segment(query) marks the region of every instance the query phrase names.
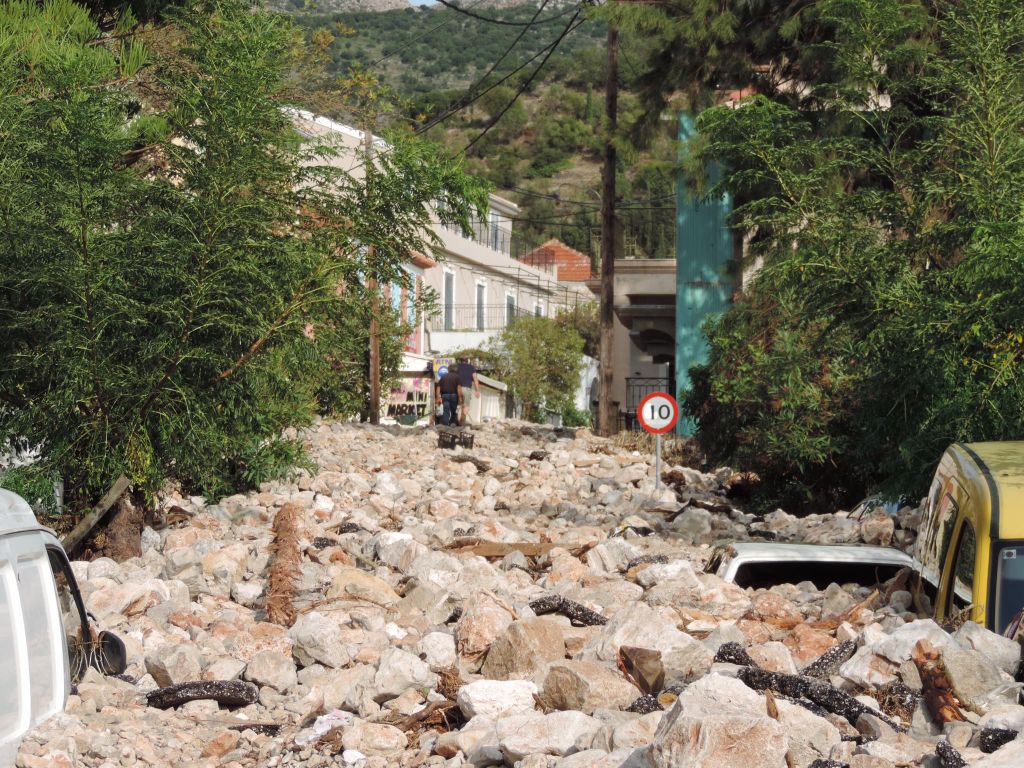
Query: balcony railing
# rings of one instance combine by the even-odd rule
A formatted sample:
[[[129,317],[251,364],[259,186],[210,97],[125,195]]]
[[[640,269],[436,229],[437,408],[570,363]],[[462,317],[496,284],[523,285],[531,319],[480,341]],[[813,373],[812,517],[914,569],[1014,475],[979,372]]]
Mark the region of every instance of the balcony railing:
[[[449,304],[440,306],[437,314],[426,319],[427,329],[431,331],[487,331],[503,329],[517,318],[535,314],[525,308],[515,307],[504,304]]]
[[[506,255],[513,255],[513,236],[510,228],[499,226],[490,222],[474,219],[471,223],[469,238],[482,245]],[[467,236],[457,225],[444,224],[446,228],[461,235]]]

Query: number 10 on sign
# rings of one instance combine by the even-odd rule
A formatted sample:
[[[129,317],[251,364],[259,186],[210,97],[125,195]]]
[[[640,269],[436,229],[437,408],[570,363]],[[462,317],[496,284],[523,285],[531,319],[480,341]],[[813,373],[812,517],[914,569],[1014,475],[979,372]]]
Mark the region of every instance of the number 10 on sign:
[[[637,418],[645,431],[656,435],[656,465],[655,470],[656,488],[660,488],[662,442],[661,435],[670,431],[676,426],[679,418],[679,405],[672,395],[662,392],[654,392],[643,398],[637,409]]]

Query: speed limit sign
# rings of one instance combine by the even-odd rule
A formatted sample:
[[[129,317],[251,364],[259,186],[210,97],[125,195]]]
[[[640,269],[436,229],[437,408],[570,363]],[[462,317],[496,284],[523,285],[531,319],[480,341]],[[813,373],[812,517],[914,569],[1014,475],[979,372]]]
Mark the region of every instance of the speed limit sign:
[[[637,408],[637,419],[644,430],[655,435],[656,439],[655,489],[660,489],[662,454],[662,435],[672,430],[677,424],[679,417],[679,405],[672,395],[662,392],[654,392],[643,398]]]
[[[637,417],[644,430],[653,434],[663,434],[672,430],[677,424],[679,417],[679,405],[672,395],[662,392],[654,392],[643,398],[637,409]]]

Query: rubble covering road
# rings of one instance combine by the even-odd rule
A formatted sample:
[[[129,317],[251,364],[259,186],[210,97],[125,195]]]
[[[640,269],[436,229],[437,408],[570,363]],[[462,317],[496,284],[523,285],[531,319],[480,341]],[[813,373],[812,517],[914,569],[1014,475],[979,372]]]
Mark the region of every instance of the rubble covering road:
[[[144,532],[143,556],[120,564],[108,559],[74,563],[89,611],[127,643],[129,667],[119,679],[88,670],[62,713],[28,735],[16,762],[25,768],[153,766],[252,767],[518,766],[522,768],[766,768],[1019,767],[1024,765],[1024,710],[1015,678],[1021,646],[969,623],[951,634],[913,612],[911,595],[900,582],[871,587],[801,583],[746,590],[701,571],[713,542],[738,538],[910,544],[920,517],[912,510],[853,519],[842,513],[797,519],[779,511],[761,519],[732,508],[723,491],[733,474],[668,467],[673,486],[655,491],[651,457],[626,451],[590,434],[509,422],[477,428],[473,450],[440,451],[434,431],[324,422],[304,434],[319,472],[214,502],[169,495],[163,504],[180,508],[172,526]],[[268,622],[265,607],[275,514],[293,504],[301,553],[292,599],[296,621],[289,627]],[[937,724],[914,655],[925,639],[964,719]],[[154,691],[197,681],[232,681],[233,708],[211,699],[177,700],[199,686]]]

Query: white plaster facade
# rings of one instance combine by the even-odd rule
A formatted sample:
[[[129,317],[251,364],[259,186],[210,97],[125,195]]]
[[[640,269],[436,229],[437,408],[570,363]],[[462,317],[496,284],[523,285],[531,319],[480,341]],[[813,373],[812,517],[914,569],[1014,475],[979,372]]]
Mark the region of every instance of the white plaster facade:
[[[516,204],[492,194],[486,219],[474,221],[468,234],[443,224],[435,217],[433,229],[439,243],[429,255],[437,264],[421,269],[409,268],[422,282],[423,286],[436,292],[439,310],[433,317],[417,318],[414,351],[425,356],[441,356],[463,349],[483,347],[516,317],[526,314],[554,317],[560,308],[590,301],[594,298],[582,284],[558,282],[557,267],[545,268],[532,266],[513,258],[513,221],[520,211]],[[361,150],[365,135],[362,131],[304,111],[290,110],[298,132],[310,138],[328,139],[339,152],[332,162],[356,177],[361,175]],[[374,138],[375,152],[386,152],[389,146],[382,139]]]

